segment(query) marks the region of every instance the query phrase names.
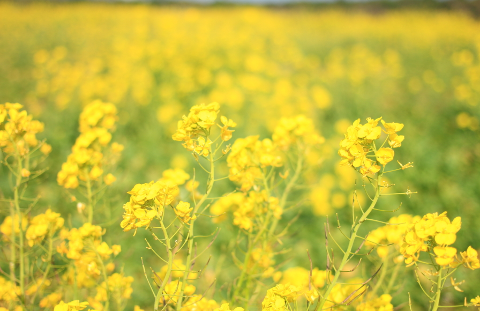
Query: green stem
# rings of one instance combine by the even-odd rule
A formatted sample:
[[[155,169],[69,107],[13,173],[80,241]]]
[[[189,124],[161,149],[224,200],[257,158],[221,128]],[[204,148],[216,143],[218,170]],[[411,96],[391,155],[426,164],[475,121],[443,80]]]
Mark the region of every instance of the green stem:
[[[19,235],[19,255],[20,271],[20,275],[19,280],[21,293],[23,298],[25,298],[25,291],[24,276],[25,272],[24,261],[24,234],[22,226],[23,216],[21,212],[20,205],[19,186],[20,188],[22,178],[21,174],[22,168],[22,162],[19,154],[17,154],[18,158],[17,157],[18,163],[18,169],[16,179],[16,184],[14,190],[14,203],[18,219]]]
[[[440,299],[441,295],[441,292],[443,288],[443,281],[442,276],[443,268],[440,268],[439,272],[438,273],[437,286],[437,290],[435,294],[435,299],[432,311],[434,311],[438,310],[439,306]]]
[[[176,310],[180,311],[182,306],[184,290],[189,276],[191,267],[192,259],[193,246],[194,238],[193,240],[194,230],[194,224],[196,219],[191,218],[190,223],[189,232],[187,238],[189,239],[188,244],[188,252],[186,262],[186,270],[183,278],[181,290],[177,301]],[[209,179],[207,185],[207,189],[206,193],[196,205],[191,215],[195,215],[196,213],[208,197],[213,187],[215,181],[214,158],[214,153],[210,153],[210,170]]]
[[[93,218],[93,212],[92,195],[91,182],[89,177],[88,172],[86,172],[87,186],[87,190],[88,208],[88,222],[92,224]]]
[[[163,292],[171,274],[173,262],[173,252],[171,246],[171,241],[166,228],[163,222],[163,218],[159,217],[161,227],[165,237],[165,241],[167,249],[168,257],[168,265],[166,274],[158,291],[156,297],[155,295],[155,300],[154,311],[158,311],[160,300],[160,299],[163,295]]]
[[[317,305],[315,311],[324,309],[323,307],[327,300],[330,294],[337,282],[342,270],[347,263],[349,261],[353,246],[357,236],[357,233],[362,224],[373,210],[377,202],[380,195],[380,191],[378,185],[381,174],[378,174],[376,182],[376,192],[372,202],[369,207],[362,216],[354,227],[350,237],[350,241],[340,264],[336,271],[334,278],[328,287],[323,297]],[[333,265],[334,263],[330,263]]]
[[[103,261],[100,255],[96,249],[95,248],[95,246],[93,246],[95,250],[96,255],[98,260],[101,264],[102,272],[105,283],[107,298],[105,304],[104,311],[109,311],[109,307],[110,299],[111,295],[108,282],[108,279],[105,266]]]
[[[37,290],[31,301],[33,305],[35,302],[36,297],[41,287],[44,283],[46,279],[51,268],[51,261],[53,253],[53,233],[54,232],[50,231],[49,238],[49,242],[48,257],[47,262],[48,264],[46,269],[44,273],[43,274],[41,282],[38,285]]]
[[[251,252],[253,247],[252,246],[250,234],[249,233],[248,240],[248,249],[244,259],[244,261],[240,277],[238,282],[235,286],[234,294],[233,295],[232,300],[232,304],[235,303],[238,295],[239,294],[243,284],[247,270],[247,266],[250,259]]]
[[[296,183],[296,182],[300,176],[303,168],[303,163],[304,159],[303,154],[299,153],[298,157],[297,162],[295,173],[292,177],[284,190],[284,191],[279,203],[282,210],[284,209],[288,198],[288,196]],[[274,235],[275,230],[278,223],[278,220],[279,219],[275,218],[269,231],[269,235],[270,237]]]

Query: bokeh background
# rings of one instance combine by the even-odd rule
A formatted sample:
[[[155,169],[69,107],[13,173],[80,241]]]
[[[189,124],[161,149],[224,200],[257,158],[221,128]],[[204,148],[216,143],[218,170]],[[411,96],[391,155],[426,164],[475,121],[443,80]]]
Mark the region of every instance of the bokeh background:
[[[284,5],[268,6],[230,5],[75,3],[0,3],[0,102],[21,102],[31,114],[46,124],[44,136],[54,148],[48,162],[50,169],[35,186],[42,194],[41,206],[57,209],[75,225],[76,205],[56,182],[56,176],[78,134],[78,116],[83,106],[96,99],[114,103],[119,108],[119,123],[113,139],[126,147],[115,174],[118,179],[110,192],[103,225],[107,227],[107,238],[124,249],[119,258],[127,274],[135,276],[132,305],[137,304],[149,310],[152,300],[143,274],[140,257],[144,257],[146,265],[158,270],[162,267],[145,248],[144,233],[123,233],[119,227],[123,203],[128,200],[127,192],[136,184],[158,179],[164,169],[175,167],[191,172],[195,164],[193,157],[171,138],[178,120],[194,104],[219,101],[222,113],[238,123],[234,138],[257,134],[267,138],[280,117],[301,114],[312,118],[327,141],[310,160],[313,169],[306,174],[301,194],[306,198],[300,208],[286,215],[286,222],[301,211],[288,245],[293,250],[283,256],[288,266],[309,265],[305,250],[310,249],[315,266],[325,269],[323,229],[324,216],[340,213],[347,221],[353,189],[361,190],[356,172],[338,166],[337,148],[343,132],[357,118],[382,117],[388,122],[404,122],[405,141],[395,154],[402,163],[414,161],[414,168],[392,175],[396,191],[403,192],[409,189],[419,193],[410,197],[391,196],[381,202],[381,208],[396,209],[402,202],[400,213],[422,214],[447,211],[451,218],[461,215],[463,223],[456,246],[464,250],[469,244],[480,248],[480,161],[480,22],[474,12],[478,2],[416,3],[361,3]],[[200,231],[208,233],[218,226],[224,228],[211,251],[215,263],[227,263],[209,271],[208,278],[217,278],[218,289],[235,273],[226,268],[231,258],[224,251],[236,233],[231,224],[215,224],[206,220]],[[463,293],[452,293],[445,296],[447,303],[458,304],[479,294],[480,279],[470,276]],[[398,306],[408,301],[407,292],[412,292],[412,300],[421,307],[426,298],[421,296],[413,280],[406,278],[393,303]],[[226,179],[216,190],[218,194],[235,189]],[[7,172],[4,168],[1,174],[4,183]],[[379,215],[384,221],[394,215]],[[228,174],[224,164],[219,172]]]

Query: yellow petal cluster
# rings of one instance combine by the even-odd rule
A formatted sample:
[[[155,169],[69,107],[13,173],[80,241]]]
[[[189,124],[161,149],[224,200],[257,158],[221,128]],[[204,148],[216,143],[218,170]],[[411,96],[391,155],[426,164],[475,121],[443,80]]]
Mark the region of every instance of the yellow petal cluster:
[[[392,304],[391,303],[392,297],[388,294],[384,294],[379,297],[375,299],[364,302],[360,304],[356,307],[356,311],[393,311],[394,309]]]
[[[177,280],[169,283],[165,286],[164,293],[167,303],[176,303],[178,299],[179,294],[180,294],[183,283],[181,281]],[[195,286],[190,284],[186,284],[184,290],[184,295],[187,296],[191,296],[195,292],[196,288]]]
[[[325,140],[317,131],[314,126],[313,120],[303,115],[299,115],[291,118],[284,118],[280,119],[279,124],[275,128],[272,137],[272,139],[281,149],[286,150],[291,146],[298,143],[304,146],[320,144],[324,142]]]
[[[43,308],[49,308],[49,309],[53,308],[60,302],[62,298],[62,294],[60,293],[55,292],[48,295],[41,299],[39,306]]]
[[[366,124],[361,124],[359,119],[355,121],[352,125],[348,127],[345,137],[340,143],[340,149],[338,153],[343,159],[341,163],[344,165],[349,165],[359,170],[362,175],[371,175],[376,173],[381,169],[378,164],[385,165],[393,160],[394,156],[394,148],[400,147],[404,137],[395,134],[403,128],[403,124],[395,123],[386,123],[382,118],[374,119],[368,118]],[[378,146],[374,143],[381,137],[382,129],[378,124],[381,119],[384,128],[384,132],[389,135],[387,139],[391,148],[385,148],[381,147],[382,143],[380,140]],[[372,156],[375,156],[375,160],[372,160]],[[376,146],[380,148],[377,151]]]
[[[242,191],[247,191],[255,185],[262,176],[262,168],[271,166],[274,167],[279,167],[283,165],[283,161],[277,146],[269,139],[259,140],[259,136],[247,136],[249,137],[237,139],[232,146],[227,161],[229,168],[229,179],[239,185]]]
[[[4,240],[8,240],[12,234],[12,228],[16,235],[20,233],[19,221],[19,217],[16,213],[13,218],[9,216],[6,217],[0,226],[0,233],[2,233],[3,237]],[[21,224],[22,228],[22,232],[23,230],[24,232],[27,227],[28,223],[28,219],[24,216],[23,215]],[[13,220],[13,224],[12,222],[12,218]]]
[[[89,180],[94,181],[98,180],[104,173],[102,167],[105,149],[112,139],[112,133],[115,129],[115,123],[118,119],[117,114],[117,109],[112,103],[106,103],[96,100],[91,103],[84,108],[80,116],[80,135],[72,148],[72,152],[68,157],[57,177],[58,184],[68,189],[73,189],[79,187],[79,179],[85,181]],[[105,183],[110,184],[114,181],[114,176],[110,174],[106,178]],[[112,152],[122,149],[119,144],[112,145]]]
[[[421,216],[414,216],[407,214],[403,214],[398,216],[393,217],[388,220],[389,225],[382,226],[370,232],[367,239],[365,244],[369,246],[375,247],[378,254],[380,258],[385,258],[389,253],[389,245],[395,249],[399,250],[403,243],[403,237],[409,229],[411,224],[420,220]]]
[[[452,221],[447,217],[446,212],[439,215],[438,213],[428,214],[418,221],[410,225],[404,237],[400,250],[404,257],[406,265],[411,265],[418,260],[421,252],[426,252],[432,249],[435,255],[437,264],[444,266],[452,264],[457,252],[455,248],[448,246],[455,242],[456,238],[456,233],[461,229],[461,218],[457,217]],[[430,245],[435,245],[433,250]]]
[[[172,203],[178,194],[178,188],[176,184],[170,180],[158,180],[160,181],[141,184],[136,184],[132,190],[128,192],[131,196],[129,202],[125,203],[123,207],[124,211],[123,220],[121,223],[121,227],[126,231],[127,231],[141,227],[148,227],[153,219],[157,216],[163,214],[164,207]]]
[[[240,307],[235,308],[232,310],[230,308],[229,303],[223,303],[221,306],[221,307],[215,309],[214,311],[240,311],[244,311],[244,309]]]
[[[191,211],[192,213],[193,208],[190,207],[190,203],[186,202],[180,201],[177,205],[174,210],[177,216],[182,222],[187,223],[191,220],[189,219],[196,219],[196,217],[194,214],[192,218],[190,215]]]
[[[182,310],[185,311],[214,311],[218,309],[219,309],[218,303],[214,300],[212,299],[208,299],[203,295],[192,295],[187,301],[186,299],[185,305],[182,306]],[[241,311],[244,309],[240,310],[236,310],[239,308],[235,308],[234,311]]]
[[[64,303],[62,300],[56,307],[55,305],[54,311],[70,311],[83,310],[90,304],[87,302],[80,302],[79,300],[75,300],[68,303]]]
[[[267,294],[262,302],[262,311],[282,311],[288,309],[288,302],[292,302],[298,298],[299,294],[299,289],[293,285],[287,284],[279,284],[274,287],[268,290]]]
[[[114,245],[109,247],[107,243],[100,240],[106,231],[99,226],[96,226],[86,222],[82,227],[69,230],[65,229],[61,230],[60,237],[64,240],[57,248],[57,252],[64,255],[69,259],[73,259],[73,266],[70,266],[63,278],[73,285],[74,280],[79,288],[86,287],[92,287],[96,285],[101,273],[102,265],[105,265],[104,261],[111,259],[113,255],[118,254],[121,250],[120,245]]]
[[[221,106],[215,102],[207,105],[203,104],[193,106],[190,110],[188,117],[184,115],[178,123],[176,132],[173,134],[172,139],[176,141],[183,141],[183,146],[188,150],[205,157],[210,154],[212,141],[208,138],[210,135],[210,129],[215,123]],[[235,122],[224,117],[221,117],[222,126],[219,125],[222,130],[221,136],[224,141],[231,139],[231,131],[227,128],[236,126]]]
[[[30,247],[39,243],[44,239],[47,234],[52,234],[63,227],[64,223],[64,219],[59,215],[61,214],[53,212],[49,208],[45,213],[35,216],[30,222],[30,224],[26,232],[26,238]]]
[[[4,104],[0,104],[0,148],[2,148],[4,153],[9,154],[17,153],[21,156],[24,156],[30,152],[31,148],[38,146],[39,142],[35,135],[44,131],[44,125],[43,123],[33,119],[32,115],[28,115],[27,111],[21,110],[23,106],[17,103],[6,103]],[[44,145],[42,152],[48,154],[49,145],[45,144]]]
[[[480,264],[478,256],[478,252],[470,246],[469,246],[467,250],[463,252],[460,253],[462,257],[464,265],[470,269],[475,270],[480,268]]]
[[[129,299],[133,291],[131,285],[134,281],[133,277],[126,277],[119,273],[114,273],[108,277],[108,282],[107,280],[108,288],[108,292],[115,297],[119,297],[123,299]],[[104,280],[97,288],[97,292],[95,296],[95,301],[99,302],[102,301],[106,301],[108,296],[107,293],[107,286]]]
[[[21,295],[21,291],[20,288],[13,283],[0,276],[0,302],[2,301],[9,302],[18,301],[18,297],[22,296]]]

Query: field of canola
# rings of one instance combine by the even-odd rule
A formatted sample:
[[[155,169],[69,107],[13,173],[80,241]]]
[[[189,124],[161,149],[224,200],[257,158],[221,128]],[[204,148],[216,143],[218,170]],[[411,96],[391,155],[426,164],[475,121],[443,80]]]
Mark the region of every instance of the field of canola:
[[[172,177],[179,186],[196,175],[200,194],[210,190],[207,175],[194,159],[211,154],[204,145],[185,150],[177,140],[188,142],[178,135],[177,124],[193,105],[219,103],[218,124],[234,129],[232,141],[254,134],[278,143],[280,119],[303,115],[313,121],[295,120],[307,124],[307,136],[318,143],[304,154],[302,176],[292,184],[290,197],[283,203],[284,211],[277,228],[289,228],[289,233],[274,241],[264,237],[264,248],[250,248],[250,227],[262,221],[245,222],[249,214],[228,216],[223,215],[246,202],[241,191],[257,190],[255,183],[245,186],[234,176],[217,182],[210,197],[220,197],[239,189],[232,196],[205,204],[207,216],[196,221],[196,235],[210,237],[198,240],[198,252],[207,247],[197,264],[202,267],[209,263],[195,284],[197,296],[206,292],[209,302],[185,304],[182,310],[213,310],[220,307],[223,301],[249,310],[286,310],[261,305],[268,289],[285,281],[307,289],[311,284],[324,288],[329,276],[309,279],[310,263],[322,271],[330,264],[325,248],[324,223],[328,215],[332,232],[337,226],[337,214],[347,231],[352,222],[352,200],[367,207],[370,200],[363,186],[365,179],[349,166],[340,166],[339,143],[356,118],[364,125],[367,117],[405,124],[401,132],[405,138],[390,165],[393,170],[413,161],[413,167],[381,178],[391,195],[383,197],[378,209],[399,211],[377,215],[377,221],[387,222],[391,217],[406,214],[414,216],[446,211],[449,218],[461,217],[462,224],[455,243],[459,253],[469,246],[479,250],[480,190],[480,22],[464,14],[450,11],[395,10],[373,15],[355,10],[245,7],[204,7],[84,4],[56,5],[41,4],[17,5],[0,2],[0,103],[18,103],[45,127],[36,136],[50,145],[49,156],[39,166],[46,172],[29,182],[24,196],[39,197],[35,204],[21,203],[26,222],[49,209],[64,217],[59,227],[78,228],[89,222],[105,229],[91,229],[94,246],[106,240],[106,258],[116,253],[114,266],[105,264],[108,273],[117,273],[110,281],[125,284],[116,297],[115,286],[102,290],[103,272],[91,280],[71,267],[90,269],[77,262],[70,265],[25,248],[31,259],[25,273],[50,260],[48,267],[64,267],[51,273],[52,285],[35,283],[45,270],[25,276],[23,298],[37,305],[26,310],[52,310],[59,301],[87,300],[95,310],[154,310],[152,292],[145,276],[159,288],[167,271],[165,264],[148,249],[145,240],[153,241],[152,234],[139,225],[139,230],[124,232],[120,226],[130,191],[135,185]],[[428,310],[429,299],[422,293],[413,270],[393,261],[387,266],[380,247],[374,258],[364,257],[364,264],[344,278],[352,284],[365,282],[383,261],[384,266],[365,294],[350,305],[342,304],[355,289],[350,285],[334,289],[334,310],[380,310],[382,291],[393,296],[391,303],[400,310],[409,310],[409,292],[413,310]],[[98,110],[111,119],[104,128],[113,151],[98,176],[106,177],[94,213],[88,214],[83,193],[58,176],[82,129],[81,111],[85,121]],[[8,218],[14,194],[8,166],[2,166],[0,216],[1,277],[8,277],[10,255]],[[459,268],[455,280],[447,279],[441,305],[460,305],[480,294],[479,272]],[[296,176],[294,151],[279,164],[268,162],[286,180]],[[0,310],[13,310],[22,299],[7,296],[9,282],[0,280]],[[224,158],[214,165],[218,178],[230,175],[233,164]],[[174,211],[184,225],[191,222],[187,205]],[[187,253],[179,253],[177,277],[183,278]],[[171,282],[169,296],[180,288],[186,296],[190,285]],[[55,278],[73,286],[62,293],[55,292]],[[362,226],[363,235],[385,224],[371,221]],[[423,274],[418,276],[428,295],[436,292]],[[378,306],[368,305],[367,293],[374,290],[379,298]],[[185,190],[198,198],[193,182]],[[259,275],[243,274],[245,264]],[[72,238],[64,253],[71,259]],[[178,302],[176,298],[164,307],[173,310]],[[81,310],[85,306],[71,306],[57,310]],[[231,284],[249,280],[237,291]],[[134,188],[130,203],[143,190]],[[3,163],[13,159],[3,149]],[[340,261],[342,251],[336,250],[333,261]],[[260,264],[248,266],[248,255]],[[41,298],[49,296],[51,300],[38,307]],[[339,241],[344,235],[333,231],[332,236]],[[217,227],[221,229],[211,246],[211,240]],[[395,284],[388,284],[388,279],[396,275]],[[387,280],[384,285],[375,286],[377,280]],[[217,116],[217,107],[206,109]],[[221,140],[230,134],[224,127]],[[257,204],[264,199],[249,196]]]

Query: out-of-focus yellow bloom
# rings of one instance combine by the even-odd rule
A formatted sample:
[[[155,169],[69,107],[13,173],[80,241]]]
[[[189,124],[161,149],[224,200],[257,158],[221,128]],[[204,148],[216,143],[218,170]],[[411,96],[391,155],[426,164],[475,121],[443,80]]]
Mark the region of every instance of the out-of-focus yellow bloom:
[[[116,181],[116,178],[113,174],[109,173],[104,177],[104,181],[106,185],[110,185]]]
[[[356,307],[356,311],[394,311],[393,306],[391,303],[392,298],[389,294],[384,294],[379,297],[360,304]]]
[[[5,154],[17,154],[20,156],[25,156],[30,152],[30,148],[36,147],[39,143],[35,135],[44,131],[44,124],[38,121],[33,119],[32,115],[28,115],[27,111],[21,110],[23,106],[17,103],[6,103],[4,104],[0,104],[0,146]]]
[[[21,292],[20,287],[16,286],[13,282],[8,281],[4,278],[0,276],[0,295],[1,299],[0,301],[11,302],[18,301],[18,297],[22,296],[21,295]]]
[[[281,149],[288,150],[293,144],[310,145],[316,145],[324,142],[325,140],[317,131],[314,126],[313,120],[308,118],[303,115],[300,115],[292,118],[282,118],[279,123],[275,128],[272,137],[274,143],[278,145]]]
[[[165,286],[164,293],[165,294],[167,303],[176,303],[178,299],[178,295],[179,295],[183,284],[181,281],[177,280],[169,283]],[[190,284],[186,284],[184,290],[184,295],[187,296],[193,295],[196,289],[196,287]]]
[[[235,308],[232,310],[230,308],[229,303],[224,303],[221,305],[222,306],[213,310],[215,311],[244,311],[244,309],[240,307]]]
[[[53,308],[59,303],[62,298],[62,294],[60,293],[54,292],[56,293],[52,293],[41,299],[39,306],[43,308]]]
[[[10,216],[5,217],[4,221],[3,222],[0,226],[0,231],[3,235],[3,239],[7,239],[11,236],[12,232],[12,228],[14,228],[14,233],[19,235],[20,231],[19,216],[15,215],[13,219],[13,224],[12,221],[12,217]],[[27,227],[28,223],[28,219],[26,217],[22,217],[21,225],[22,227],[22,232],[23,230],[24,232]]]
[[[474,306],[480,306],[480,296],[478,296],[476,297],[471,299],[470,301],[473,305]]]
[[[283,161],[276,145],[269,139],[259,140],[257,136],[250,136],[243,139],[237,139],[232,146],[232,148],[227,160],[229,168],[229,179],[240,185],[242,191],[247,191],[255,185],[262,176],[261,168],[272,166],[273,167],[279,167],[283,165]]]
[[[57,175],[57,180],[58,184],[68,189],[76,189],[79,185],[79,180],[87,180],[96,181],[103,175],[102,162],[104,157],[103,153],[103,149],[110,143],[112,136],[111,132],[115,130],[114,126],[117,119],[117,109],[112,103],[106,103],[96,100],[85,107],[80,116],[80,135],[72,148],[72,153],[68,156],[67,161],[63,163],[61,171]],[[123,150],[123,146],[115,143],[111,147],[113,153],[118,153]],[[113,182],[110,176],[104,181],[108,185],[107,181]]]
[[[47,234],[52,234],[56,231],[63,227],[64,223],[64,219],[60,215],[59,213],[55,213],[48,209],[45,213],[35,216],[31,221],[26,233],[26,238],[28,242],[29,246],[40,243],[44,239]]]

